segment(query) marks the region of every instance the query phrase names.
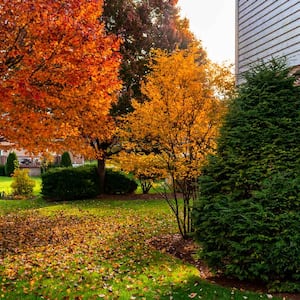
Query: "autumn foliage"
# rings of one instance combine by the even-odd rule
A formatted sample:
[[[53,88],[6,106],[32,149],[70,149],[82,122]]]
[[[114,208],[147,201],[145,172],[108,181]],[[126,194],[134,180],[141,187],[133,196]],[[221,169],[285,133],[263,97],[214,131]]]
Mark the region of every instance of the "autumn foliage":
[[[138,0],[105,0],[104,5],[102,19],[104,21],[107,32],[115,34],[122,39],[123,43],[121,44],[120,51],[123,57],[121,67],[120,76],[123,82],[122,90],[119,95],[119,99],[118,103],[114,104],[112,112],[115,115],[119,115],[133,111],[132,110],[131,102],[132,98],[143,100],[140,83],[148,72],[148,66],[151,50],[158,48],[171,52],[177,47],[184,50],[192,42],[196,40],[189,28],[189,23],[187,19],[180,19],[179,8],[177,5],[178,0]]]
[[[29,173],[28,169],[24,169],[16,168],[13,174],[13,180],[11,186],[13,192],[13,196],[16,197],[24,198],[28,198],[33,196],[33,190],[35,185],[35,181],[29,177]]]
[[[160,159],[160,167],[168,173],[176,202],[169,201],[171,207],[177,217],[181,234],[186,235],[191,229],[190,218],[191,202],[201,167],[208,153],[214,152],[215,142],[222,116],[226,107],[226,95],[233,86],[230,73],[226,68],[218,67],[202,59],[202,50],[193,45],[189,49],[176,51],[172,54],[159,50],[154,51],[149,67],[151,71],[142,85],[142,91],[149,101],[143,103],[133,102],[134,112],[123,119],[124,125],[122,134],[127,152],[136,154],[139,160],[141,154],[145,155],[154,154]],[[183,192],[185,204],[182,216],[178,209],[177,192]],[[221,95],[223,100],[218,99]]]
[[[114,127],[108,116],[109,110],[116,97],[116,92],[120,87],[118,72],[120,60],[119,49],[119,41],[115,36],[106,34],[102,23],[98,20],[102,12],[102,0],[67,1],[39,0],[30,1],[0,0],[0,95],[1,99],[0,110],[0,134],[17,147],[22,147],[35,152],[49,150],[69,149],[74,152],[96,156],[89,143],[96,138],[101,139],[109,138]]]
[[[142,153],[136,153],[132,152],[130,153],[122,152],[118,154],[118,158],[114,158],[114,161],[117,161],[122,167],[125,172],[133,174],[135,178],[139,181],[143,194],[147,194],[153,186],[156,181],[166,177],[166,170],[164,169],[164,165],[159,156],[152,153],[146,155]]]

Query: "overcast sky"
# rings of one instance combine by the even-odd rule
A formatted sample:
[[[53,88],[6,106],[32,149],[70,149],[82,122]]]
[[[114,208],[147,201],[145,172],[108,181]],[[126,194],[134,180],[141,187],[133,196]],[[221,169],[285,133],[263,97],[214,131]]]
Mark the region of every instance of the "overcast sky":
[[[197,38],[201,40],[203,46],[206,50],[209,58],[215,62],[221,63],[221,62],[226,61],[234,63],[235,31],[235,0],[179,0],[178,4],[181,8],[181,15],[188,18],[190,21],[190,28]]]

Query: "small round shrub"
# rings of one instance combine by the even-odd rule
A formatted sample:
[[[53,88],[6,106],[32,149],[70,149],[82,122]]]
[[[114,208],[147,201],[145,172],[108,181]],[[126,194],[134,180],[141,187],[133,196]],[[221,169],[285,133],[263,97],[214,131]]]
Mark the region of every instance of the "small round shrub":
[[[7,158],[7,160],[5,166],[5,172],[6,176],[12,176],[16,168],[18,168],[19,163],[18,162],[17,156],[15,152],[10,152]]]
[[[33,196],[33,190],[35,185],[35,181],[30,178],[28,174],[28,170],[26,169],[18,169],[20,168],[16,169],[15,170],[12,176],[13,180],[11,184],[12,191],[14,196],[29,197]]]
[[[65,152],[62,154],[61,161],[61,167],[68,167],[72,166],[72,164],[69,152]]]

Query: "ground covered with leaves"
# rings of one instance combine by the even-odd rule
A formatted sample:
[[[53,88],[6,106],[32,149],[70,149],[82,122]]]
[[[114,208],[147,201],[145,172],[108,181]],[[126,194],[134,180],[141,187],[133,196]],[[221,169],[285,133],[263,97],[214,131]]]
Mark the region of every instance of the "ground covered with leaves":
[[[225,288],[209,283],[201,278],[202,274],[196,266],[183,259],[179,259],[170,254],[170,249],[157,242],[165,237],[170,242],[170,236],[178,237],[172,247],[177,249],[182,242],[176,233],[176,224],[166,204],[161,200],[123,200],[125,201],[97,199],[96,200],[49,204],[39,201],[32,200],[31,204],[20,202],[0,201],[0,298],[7,299],[165,299],[268,299],[270,295],[241,292],[235,288]],[[181,253],[186,255],[187,251]]]

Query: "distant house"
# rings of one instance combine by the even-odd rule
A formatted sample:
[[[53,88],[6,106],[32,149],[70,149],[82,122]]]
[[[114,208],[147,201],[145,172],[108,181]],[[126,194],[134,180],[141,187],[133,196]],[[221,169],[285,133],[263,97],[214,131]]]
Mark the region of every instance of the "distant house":
[[[31,176],[38,176],[41,174],[42,158],[43,157],[37,156],[31,156],[24,150],[19,150],[13,149],[9,147],[9,143],[5,142],[1,141],[3,142],[0,142],[0,164],[5,164],[9,153],[11,152],[15,152],[17,156],[19,163],[20,168],[28,169],[30,177]],[[84,157],[74,156],[70,153],[70,156],[73,166],[78,166],[84,164]],[[53,163],[58,164],[60,163],[61,159],[61,155],[57,154],[53,154]]]
[[[237,79],[237,83],[241,83],[241,75],[250,68],[252,64],[261,60],[267,61],[272,57],[286,57],[289,65],[299,72],[300,60],[300,0],[267,0],[263,1],[257,0],[236,0],[236,60],[235,64]]]
[[[15,152],[17,156],[19,163],[20,168],[24,168],[28,169],[30,177],[31,176],[39,176],[41,173],[41,164],[40,157],[36,157],[30,156],[23,150],[9,149],[6,144],[5,146],[7,146],[2,148],[5,148],[0,150],[0,163],[4,165],[5,165],[8,156],[10,152]],[[3,145],[3,143],[0,144]]]

